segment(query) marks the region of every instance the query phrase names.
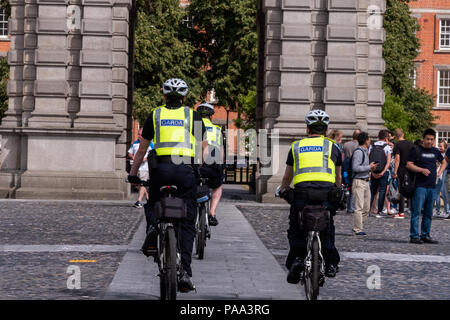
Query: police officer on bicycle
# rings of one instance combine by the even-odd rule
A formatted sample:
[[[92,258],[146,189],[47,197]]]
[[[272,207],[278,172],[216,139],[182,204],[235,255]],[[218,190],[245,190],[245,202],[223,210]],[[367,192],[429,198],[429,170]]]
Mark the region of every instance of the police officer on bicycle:
[[[157,251],[157,222],[154,215],[154,205],[160,198],[160,187],[167,185],[177,185],[177,190],[175,196],[183,198],[187,206],[187,218],[181,220],[178,240],[180,247],[182,269],[179,275],[178,284],[180,292],[186,292],[196,289],[191,280],[192,274],[191,265],[193,245],[196,233],[195,222],[197,213],[196,202],[196,179],[194,167],[198,158],[196,152],[201,144],[202,153],[206,151],[208,141],[202,141],[205,131],[201,117],[196,111],[182,105],[188,92],[188,87],[184,80],[174,78],[164,82],[162,90],[166,104],[153,110],[146,121],[143,129],[141,142],[128,178],[129,182],[134,183],[138,182],[137,173],[150,141],[154,140],[154,149],[156,153],[156,166],[149,156],[150,176],[150,199],[144,206],[147,224],[147,235],[142,250],[145,255],[154,256]]]
[[[215,125],[211,122],[211,118],[214,113],[214,107],[208,103],[202,103],[197,107],[197,111],[201,114],[206,131],[206,138],[209,146],[208,155],[205,159],[205,163],[201,166],[200,171],[202,177],[207,178],[207,186],[212,189],[212,196],[209,215],[208,219],[209,225],[214,226],[218,225],[218,221],[216,217],[216,209],[221,198],[222,194],[222,187],[224,175],[223,172],[223,165],[224,153],[222,132],[220,127]]]
[[[288,270],[287,282],[295,284],[300,281],[300,275],[304,268],[304,260],[306,256],[306,232],[299,225],[299,214],[307,204],[307,199],[303,196],[312,192],[328,194],[333,189],[341,185],[341,174],[342,156],[339,149],[332,140],[325,137],[328,130],[330,119],[327,113],[321,110],[313,110],[308,112],[306,116],[307,132],[308,137],[294,142],[289,152],[286,163],[286,170],[280,188],[280,197],[287,197],[289,186],[293,180],[294,190],[289,191],[295,195],[291,204],[289,219],[288,237],[290,248],[286,262]],[[335,246],[335,230],[333,217],[336,213],[336,207],[325,199],[323,203],[330,212],[330,220],[327,228],[320,233],[326,268],[325,276],[334,277],[338,271],[338,264],[340,260],[339,254]]]

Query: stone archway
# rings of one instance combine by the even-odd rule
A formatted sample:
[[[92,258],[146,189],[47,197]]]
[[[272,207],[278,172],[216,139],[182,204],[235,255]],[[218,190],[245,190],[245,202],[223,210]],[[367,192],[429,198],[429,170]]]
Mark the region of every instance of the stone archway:
[[[0,175],[0,196],[24,198],[97,199],[123,199],[129,196],[129,186],[124,183],[126,147],[130,141],[131,105],[127,101],[132,91],[132,72],[129,68],[129,40],[131,0],[13,0],[11,4],[11,49],[8,55],[11,78],[8,84],[9,108],[0,128],[2,143]],[[371,19],[381,16],[385,8],[385,0],[258,0],[259,59],[257,113],[258,128],[280,131],[279,155],[285,155],[292,141],[305,134],[304,115],[312,108],[324,108],[332,117],[332,127],[341,129],[347,137],[357,125],[373,134],[382,127],[381,106],[385,100],[380,81],[385,68],[382,58],[383,29],[371,26]],[[258,198],[263,201],[273,201],[273,191],[280,182],[285,159],[279,159],[278,165],[272,171],[272,175],[258,175],[256,186]]]

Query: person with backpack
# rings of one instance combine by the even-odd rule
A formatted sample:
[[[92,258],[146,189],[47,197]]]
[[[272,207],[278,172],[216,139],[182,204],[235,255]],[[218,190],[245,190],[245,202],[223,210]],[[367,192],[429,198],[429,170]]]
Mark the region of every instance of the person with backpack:
[[[416,173],[415,186],[415,191],[413,197],[413,203],[410,224],[410,243],[420,244],[425,243],[435,244],[439,242],[431,238],[430,233],[433,210],[433,203],[435,198],[437,177],[441,175],[447,166],[447,156],[445,159],[438,149],[434,147],[436,136],[436,132],[430,128],[424,131],[422,143],[416,149],[411,149],[407,164],[408,169]],[[424,208],[421,226],[421,233],[419,237],[419,218],[422,210]],[[438,173],[436,163],[437,161],[442,163]]]
[[[374,170],[378,166],[373,162],[369,164],[369,160],[368,149],[371,143],[370,138],[367,132],[360,132],[357,138],[359,146],[354,150],[351,159],[351,173],[349,177],[351,180],[351,186],[355,208],[353,222],[353,228],[352,230],[355,235],[362,236],[367,235],[363,230],[364,221],[369,214],[371,196],[369,183],[370,177],[370,172]]]
[[[353,140],[348,142],[344,143],[343,148],[344,159],[342,167],[342,172],[347,172],[347,177],[351,166],[350,161],[351,158],[353,153],[359,145],[358,140],[357,138],[361,131],[360,129],[356,129],[353,133],[353,137],[352,135]],[[352,214],[353,214],[355,209],[354,206],[354,202],[353,197],[351,192],[349,196],[347,199],[347,213]],[[351,188],[351,184],[348,184],[350,188]],[[351,179],[351,177],[348,178]]]
[[[372,204],[378,190],[378,199],[377,218],[388,217],[388,213],[383,213],[383,209],[389,176],[388,170],[391,163],[391,154],[392,150],[388,143],[389,131],[385,129],[379,130],[378,139],[369,150],[369,161],[379,165],[372,171],[371,176],[370,191],[371,189],[371,198],[370,203]]]

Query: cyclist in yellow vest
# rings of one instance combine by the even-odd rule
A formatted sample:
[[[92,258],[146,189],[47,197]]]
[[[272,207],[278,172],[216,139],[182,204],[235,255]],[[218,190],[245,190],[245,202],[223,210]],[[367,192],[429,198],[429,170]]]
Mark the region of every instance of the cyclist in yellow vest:
[[[201,114],[206,131],[206,138],[209,146],[208,155],[205,159],[205,163],[201,166],[200,171],[202,177],[207,178],[207,186],[212,189],[212,195],[209,217],[209,223],[212,227],[218,225],[218,221],[215,214],[217,207],[222,195],[222,187],[224,176],[223,172],[224,154],[223,139],[221,129],[220,127],[215,125],[211,122],[211,118],[214,113],[214,107],[208,103],[202,103],[197,107],[197,111]]]
[[[187,206],[187,218],[182,220],[180,227],[179,239],[182,269],[179,274],[178,287],[181,292],[186,292],[196,289],[191,280],[192,274],[191,264],[193,245],[196,233],[195,222],[197,213],[196,202],[196,180],[194,168],[197,158],[203,158],[196,151],[206,152],[207,142],[202,140],[205,130],[201,117],[196,111],[182,105],[188,92],[188,85],[182,79],[169,79],[163,85],[162,91],[166,105],[154,109],[146,120],[143,130],[139,149],[135,156],[128,180],[132,183],[138,183],[137,171],[145,155],[149,143],[153,139],[157,162],[157,169],[150,164],[150,199],[144,207],[147,223],[147,235],[142,250],[146,256],[155,256],[157,247],[157,223],[153,212],[155,203],[160,199],[160,187],[166,185],[177,185],[176,196],[184,199]],[[200,144],[201,148],[196,149]]]
[[[286,170],[280,188],[280,194],[284,193],[293,181],[296,197],[291,206],[289,221],[288,237],[290,249],[286,262],[286,266],[289,270],[287,281],[294,284],[300,282],[300,274],[304,267],[303,261],[306,256],[306,233],[299,228],[298,213],[307,205],[307,199],[297,196],[316,192],[322,194],[327,194],[333,188],[341,186],[341,174],[342,156],[340,150],[333,140],[325,137],[328,130],[330,119],[327,113],[321,110],[312,110],[306,114],[307,133],[308,137],[293,143],[286,162]],[[323,248],[326,267],[325,276],[334,277],[338,271],[338,264],[340,260],[339,254],[334,244],[335,231],[333,217],[336,213],[336,208],[325,200],[324,204],[331,213],[328,228],[320,233]]]

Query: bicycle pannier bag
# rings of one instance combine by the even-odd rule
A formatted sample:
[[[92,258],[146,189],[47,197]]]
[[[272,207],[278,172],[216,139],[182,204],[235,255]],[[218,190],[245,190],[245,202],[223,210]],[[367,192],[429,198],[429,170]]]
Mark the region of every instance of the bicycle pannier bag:
[[[186,214],[187,210],[186,205],[183,199],[175,197],[166,197],[168,198],[163,198],[159,201],[155,203],[155,217],[158,219],[170,218],[179,219],[186,218]]]
[[[302,215],[301,219],[302,221],[301,226],[307,231],[321,231],[325,230],[328,226],[329,220],[329,212],[324,206],[320,205],[306,205],[302,211]]]

